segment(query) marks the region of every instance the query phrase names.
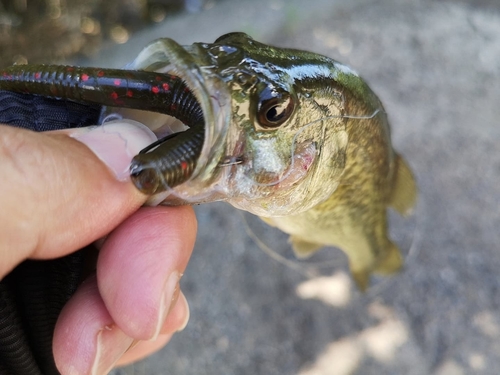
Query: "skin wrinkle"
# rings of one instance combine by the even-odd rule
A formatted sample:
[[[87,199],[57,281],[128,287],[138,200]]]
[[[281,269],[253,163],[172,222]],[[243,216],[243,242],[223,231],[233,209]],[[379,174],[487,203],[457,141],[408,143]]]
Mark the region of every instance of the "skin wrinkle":
[[[26,142],[25,135],[30,132],[26,130],[13,131],[11,127],[3,125],[0,125],[0,129],[2,133],[2,137],[0,137],[0,151],[2,155],[2,162],[9,161],[14,166],[13,171],[19,171],[21,175],[28,175],[24,172],[25,166],[23,163],[18,163],[18,155],[21,155],[22,150],[26,148],[28,152],[31,151],[29,146],[25,146]]]
[[[71,159],[57,160],[53,152],[48,151],[45,147],[37,159],[43,161],[43,167],[58,172],[49,174],[53,179],[45,179],[42,183],[49,188],[40,191],[46,192],[47,196],[43,196],[35,199],[35,201],[47,199],[51,204],[52,208],[51,207],[52,212],[63,212],[67,207],[73,203],[75,198],[71,193],[77,190],[78,181],[71,180],[63,180],[63,176],[71,175]],[[45,248],[50,240],[44,235],[50,232],[49,228],[45,228],[39,232],[39,237],[37,242],[37,246],[32,253],[34,255],[41,253],[41,249]],[[53,191],[61,191],[61,189],[57,189],[58,186],[62,186],[66,184],[66,189],[63,189],[61,194],[54,200],[50,192]],[[50,137],[46,137],[50,139],[49,143],[57,143]],[[45,224],[46,227],[49,223],[47,221],[43,220],[41,224]],[[83,230],[88,231],[88,226]],[[44,217],[44,215],[40,215],[39,217]],[[83,224],[86,224],[84,220]]]
[[[0,149],[1,161],[0,170],[4,176],[8,176],[12,182],[3,186],[2,193],[12,198],[3,205],[4,212],[15,212],[15,221],[10,217],[5,219],[10,221],[1,225],[0,233],[4,232],[2,237],[5,248],[0,249],[2,254],[9,254],[10,249],[15,248],[18,252],[28,256],[31,250],[37,246],[39,239],[37,233],[30,230],[37,225],[33,222],[37,216],[32,214],[36,209],[36,205],[31,204],[29,209],[23,210],[9,208],[15,208],[21,205],[25,205],[37,201],[33,198],[35,191],[34,184],[30,181],[31,177],[23,163],[19,161],[18,154],[30,151],[32,142],[25,139],[24,135],[29,135],[28,131],[17,132],[6,126],[0,126],[2,133],[2,137],[0,137]],[[6,268],[5,266],[0,268],[0,277],[10,271],[12,267]],[[32,233],[27,237],[25,233]],[[24,189],[18,189],[20,185]]]

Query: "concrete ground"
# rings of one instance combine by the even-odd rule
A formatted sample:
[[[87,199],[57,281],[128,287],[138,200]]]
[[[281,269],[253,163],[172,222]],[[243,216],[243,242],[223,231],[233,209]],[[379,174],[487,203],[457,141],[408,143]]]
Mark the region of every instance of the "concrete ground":
[[[322,270],[324,277],[306,278],[302,274],[269,258],[246,233],[245,219],[271,248],[289,257],[286,237],[222,203],[198,206],[199,233],[195,252],[181,284],[191,306],[191,322],[165,349],[145,361],[114,371],[115,375],[165,374],[194,375],[205,374],[270,375],[423,374],[450,375],[473,374],[498,374],[500,367],[500,248],[499,216],[500,176],[500,5],[497,1],[365,0],[259,0],[223,2],[202,13],[180,16],[132,38],[129,44],[104,52],[94,63],[119,67],[132,58],[145,43],[160,36],[169,36],[183,43],[210,42],[226,31],[246,31],[262,42],[317,51],[347,63],[361,73],[380,96],[392,122],[394,146],[407,158],[417,177],[421,195],[415,217],[403,222],[396,214],[391,219],[393,236],[407,252],[406,268],[399,276],[377,283],[366,296],[356,292],[348,276],[343,255],[329,248],[316,259],[335,259],[337,264]]]

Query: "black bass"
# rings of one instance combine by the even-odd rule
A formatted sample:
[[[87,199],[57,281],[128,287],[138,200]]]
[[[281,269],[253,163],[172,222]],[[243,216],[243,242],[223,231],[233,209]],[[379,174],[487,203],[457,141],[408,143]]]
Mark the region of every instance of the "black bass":
[[[224,200],[236,207],[253,213],[289,234],[292,246],[298,257],[306,257],[327,244],[338,247],[348,254],[352,275],[360,289],[367,289],[371,273],[389,274],[401,269],[402,261],[398,248],[388,239],[386,209],[391,206],[404,215],[413,207],[417,195],[414,179],[406,163],[392,148],[386,114],[378,98],[355,72],[341,63],[320,55],[303,51],[272,47],[255,41],[244,33],[231,33],[221,37],[212,44],[198,43],[184,47],[169,39],[160,39],[147,46],[126,70],[113,70],[67,67],[12,67],[0,73],[0,89],[10,90],[106,105],[108,109],[103,121],[111,114],[137,118],[144,123],[148,115],[143,112],[123,111],[123,107],[156,112],[179,119],[183,124],[173,124],[171,120],[162,120],[156,130],[161,138],[133,159],[130,170],[132,180],[141,191],[151,196],[150,204],[186,204]]]

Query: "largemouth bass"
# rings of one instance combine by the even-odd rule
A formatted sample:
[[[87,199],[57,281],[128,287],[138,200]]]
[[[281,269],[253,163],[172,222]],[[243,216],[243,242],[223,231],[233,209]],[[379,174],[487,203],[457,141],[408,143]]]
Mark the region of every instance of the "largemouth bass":
[[[300,258],[308,257],[325,245],[338,247],[347,254],[353,278],[361,290],[366,290],[372,273],[390,274],[401,269],[402,260],[398,247],[388,238],[386,211],[390,206],[403,215],[409,213],[416,200],[416,186],[411,171],[402,157],[395,152],[391,144],[389,124],[381,102],[358,74],[348,67],[329,58],[309,52],[278,48],[262,44],[241,33],[233,33],[221,37],[214,43],[180,47],[170,40],[161,40],[146,48],[135,61],[132,67],[165,71],[182,77],[198,99],[207,124],[205,145],[194,174],[188,182],[155,196],[157,201],[172,202],[177,198],[188,203],[223,199],[234,206],[258,215],[266,222],[289,234],[294,253]],[[161,168],[149,160],[140,163],[140,170],[152,164],[157,181],[161,181]],[[181,56],[188,61],[179,62]]]
[[[242,33],[231,33],[221,37],[211,44],[204,43],[182,46],[170,39],[160,39],[147,46],[125,70],[113,70],[52,66],[12,67],[0,73],[0,89],[26,92],[78,101],[99,103],[108,106],[102,121],[115,116],[136,117],[144,123],[147,116],[142,112],[123,111],[124,107],[161,113],[169,117],[155,129],[160,139],[133,159],[130,170],[132,180],[141,191],[151,196],[150,204],[188,204],[224,200],[236,207],[260,216],[263,220],[289,234],[292,247],[298,257],[307,257],[325,245],[337,246],[347,254],[353,277],[360,289],[367,289],[372,273],[390,274],[402,268],[400,250],[388,239],[386,209],[391,206],[404,215],[410,211],[416,199],[416,187],[410,168],[392,147],[387,116],[380,101],[358,74],[348,67],[327,57],[304,51],[277,48],[260,43]],[[172,116],[180,120],[188,129],[168,120]]]

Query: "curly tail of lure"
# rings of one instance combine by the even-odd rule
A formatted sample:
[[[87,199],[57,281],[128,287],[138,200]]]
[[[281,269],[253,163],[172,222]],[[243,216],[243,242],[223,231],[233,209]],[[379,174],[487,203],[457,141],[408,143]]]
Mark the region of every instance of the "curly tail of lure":
[[[204,141],[204,131],[203,114],[199,104],[193,94],[179,77],[154,72],[52,65],[16,65],[0,71],[0,90],[31,94],[80,102],[88,102],[108,106],[138,109],[166,114],[177,118],[190,127],[185,132],[159,140],[154,147],[148,147],[133,159],[130,170],[132,180],[139,190],[146,194],[153,194],[177,186],[190,178],[196,166]]]

